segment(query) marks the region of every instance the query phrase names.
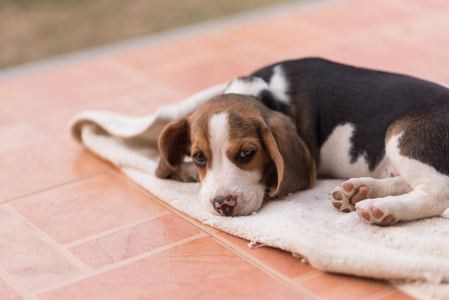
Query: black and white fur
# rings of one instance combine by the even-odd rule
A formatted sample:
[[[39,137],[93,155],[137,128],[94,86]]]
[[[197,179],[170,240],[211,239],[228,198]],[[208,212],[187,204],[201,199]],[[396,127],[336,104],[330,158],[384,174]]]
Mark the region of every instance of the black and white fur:
[[[401,220],[408,220],[443,215],[449,206],[449,90],[442,86],[408,76],[354,67],[316,58],[309,58],[281,62],[261,69],[246,77],[237,78],[229,84],[224,93],[233,93],[254,96],[271,109],[279,111],[290,117],[297,127],[297,132],[307,145],[317,165],[318,174],[340,178],[352,178],[334,190],[333,205],[343,211],[352,211],[355,207],[365,222],[388,225]]]

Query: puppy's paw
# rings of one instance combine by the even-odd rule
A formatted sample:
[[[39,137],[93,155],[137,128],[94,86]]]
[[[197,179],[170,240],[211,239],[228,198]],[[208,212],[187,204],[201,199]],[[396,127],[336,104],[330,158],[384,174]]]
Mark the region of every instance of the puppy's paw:
[[[332,201],[333,206],[343,212],[347,212],[354,211],[354,205],[358,202],[364,200],[368,198],[369,187],[366,184],[365,186],[363,181],[351,179],[341,185],[336,187],[332,192]]]
[[[361,219],[367,223],[371,224],[375,224],[385,226],[391,225],[397,221],[395,217],[393,212],[391,212],[385,204],[381,199],[374,199],[372,200],[362,201],[355,206],[358,215]]]

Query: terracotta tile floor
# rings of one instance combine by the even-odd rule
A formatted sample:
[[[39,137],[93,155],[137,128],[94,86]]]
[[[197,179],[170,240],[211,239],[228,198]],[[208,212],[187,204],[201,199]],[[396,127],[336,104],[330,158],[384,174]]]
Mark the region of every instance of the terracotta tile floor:
[[[362,0],[356,1],[313,2],[292,5],[232,21],[203,25],[186,34],[175,34],[155,42],[125,44],[120,51],[105,51],[57,64],[47,63],[36,71],[22,71],[20,75],[0,80],[0,277],[0,299],[211,299],[372,299],[412,299],[385,282],[320,272],[283,251],[264,247],[252,249],[247,246],[248,242],[206,226],[168,207],[132,183],[110,165],[76,144],[69,135],[69,119],[78,112],[87,109],[105,109],[133,115],[152,114],[159,105],[176,102],[201,89],[246,74],[259,67],[277,60],[307,56],[321,56],[347,63],[405,73],[449,85],[449,0]]]

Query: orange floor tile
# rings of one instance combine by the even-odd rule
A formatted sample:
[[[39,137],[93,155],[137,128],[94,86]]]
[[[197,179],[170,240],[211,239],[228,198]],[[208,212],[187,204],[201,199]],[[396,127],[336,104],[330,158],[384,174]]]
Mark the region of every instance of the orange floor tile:
[[[119,51],[111,48],[60,63],[47,62],[35,70],[25,67],[14,76],[0,70],[0,178],[0,299],[306,299],[368,299],[372,300],[413,299],[386,282],[320,272],[288,253],[267,247],[249,248],[248,242],[204,225],[169,207],[131,182],[110,165],[76,144],[69,134],[69,121],[76,112],[88,109],[105,109],[133,115],[152,114],[159,105],[177,102],[200,89],[250,73],[254,69],[278,60],[307,56],[320,56],[346,63],[404,73],[449,85],[449,2],[445,0],[358,0],[354,1],[312,1],[265,10],[260,13],[199,26],[194,29],[141,43],[124,43]]]

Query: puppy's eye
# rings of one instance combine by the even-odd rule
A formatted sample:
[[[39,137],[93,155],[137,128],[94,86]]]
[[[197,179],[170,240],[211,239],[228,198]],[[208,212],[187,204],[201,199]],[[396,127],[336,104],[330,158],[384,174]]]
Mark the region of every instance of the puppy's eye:
[[[243,150],[238,153],[235,159],[238,163],[243,164],[248,163],[252,160],[256,153],[256,150],[249,149],[247,150]]]
[[[207,160],[203,152],[198,152],[193,155],[192,158],[195,164],[200,168],[205,168],[207,164]]]

